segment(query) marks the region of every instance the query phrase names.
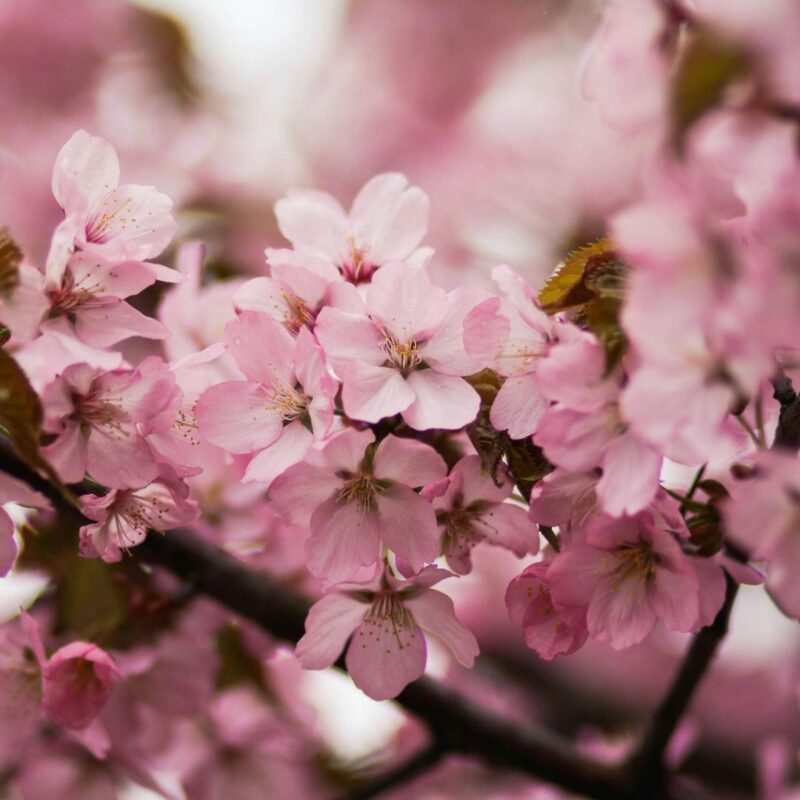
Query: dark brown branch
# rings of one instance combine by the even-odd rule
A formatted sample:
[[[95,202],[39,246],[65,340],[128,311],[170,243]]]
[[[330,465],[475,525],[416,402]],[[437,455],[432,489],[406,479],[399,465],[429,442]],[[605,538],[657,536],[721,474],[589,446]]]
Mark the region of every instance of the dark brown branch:
[[[721,642],[727,633],[731,611],[739,586],[726,574],[727,583],[725,599],[713,623],[700,631],[694,638],[674,680],[667,693],[658,707],[642,740],[629,762],[629,766],[636,786],[641,796],[655,799],[663,795],[665,776],[664,754],[678,724],[688,708],[699,684],[707,672]]]
[[[340,798],[340,800],[370,800],[383,792],[409,782],[436,766],[446,751],[438,743],[434,742],[387,772],[357,787]]]

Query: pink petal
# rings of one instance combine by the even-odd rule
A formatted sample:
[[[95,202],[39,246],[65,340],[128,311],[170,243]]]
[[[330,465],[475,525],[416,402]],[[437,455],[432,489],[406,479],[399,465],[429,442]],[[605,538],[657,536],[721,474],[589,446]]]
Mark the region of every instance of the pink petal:
[[[384,338],[376,326],[366,316],[347,312],[331,307],[324,307],[317,318],[315,333],[334,369],[338,371],[341,366],[347,366],[348,362],[361,362],[375,366],[383,364],[386,358],[383,348]]]
[[[158,473],[158,467],[152,452],[144,439],[133,433],[133,426],[121,436],[118,427],[94,427],[87,443],[86,467],[87,473],[96,481],[109,488],[139,488],[153,481]]]
[[[313,441],[313,436],[299,421],[295,421],[284,427],[278,439],[272,444],[257,454],[249,463],[242,479],[243,482],[256,481],[264,483],[266,488],[280,475],[286,471],[289,467],[303,460]]]
[[[101,348],[112,346],[125,339],[136,336],[152,339],[165,339],[169,333],[162,323],[141,313],[124,301],[116,298],[107,298],[106,302],[96,302],[79,308],[76,314],[75,327],[76,334],[86,343]]]
[[[156,277],[153,273],[152,265],[139,261],[121,261],[110,262],[95,253],[77,252],[71,258],[67,266],[72,275],[74,290],[85,291],[98,295],[122,298],[137,294],[156,282]]]
[[[389,434],[381,442],[375,452],[373,462],[373,473],[376,478],[394,481],[413,487],[417,487],[437,481],[447,475],[447,467],[442,457],[431,446],[412,439],[402,438]]]
[[[338,503],[334,497],[320,504],[311,517],[312,536],[306,542],[306,553],[308,569],[315,575],[336,583],[353,578],[361,567],[372,565],[378,561],[380,532],[376,515],[363,509],[357,501]]]
[[[90,136],[85,130],[78,130],[62,148],[56,158],[52,178],[52,191],[59,205],[67,210],[82,200],[87,208],[92,205],[111,189],[118,185],[120,172],[119,162],[115,150],[109,142],[103,138]]]
[[[407,684],[417,679],[424,671],[427,653],[425,640],[421,630],[408,616],[401,620],[385,619],[365,620],[356,630],[347,652],[345,662],[349,673],[355,684],[370,697],[376,700],[390,699],[397,696]]]
[[[281,233],[293,244],[296,250],[332,259],[338,259],[346,245],[348,230],[347,218],[340,204],[330,195],[320,191],[308,189],[292,189],[287,193],[287,197],[278,201],[275,206],[275,212]]]
[[[726,590],[725,572],[719,564],[714,559],[698,557],[690,557],[689,560],[696,575],[699,591],[699,611],[693,632],[713,623],[716,616],[724,601]]]
[[[482,366],[491,368],[502,373],[502,352],[510,332],[510,322],[500,311],[501,300],[497,297],[491,297],[477,305],[467,314],[464,320],[464,345],[469,356]]]
[[[362,364],[349,367],[346,372],[340,367],[338,371],[343,382],[342,401],[346,414],[353,419],[374,423],[386,417],[392,416],[407,409],[414,401],[415,395],[408,380],[404,379],[400,372],[392,368]]]
[[[83,434],[79,425],[73,422],[68,422],[63,432],[50,444],[42,449],[43,454],[65,482],[71,483],[83,480],[87,462],[88,437]]]
[[[202,436],[212,443],[232,453],[248,453],[263,449],[277,440],[283,429],[283,418],[281,412],[268,403],[268,398],[260,385],[241,381],[220,383],[205,392],[200,398],[196,407],[196,417]]]
[[[597,485],[596,492],[604,511],[614,517],[618,517],[624,514],[632,515],[643,509],[650,503],[659,487],[659,481],[662,459],[658,452],[632,434],[628,433],[614,439],[607,447],[602,464],[603,474]]]
[[[345,471],[351,473],[358,472],[366,450],[367,446],[375,441],[374,433],[369,430],[360,431],[350,428],[333,436],[325,445],[320,456],[319,462],[329,468],[331,472]]]
[[[685,632],[693,630],[697,622],[700,609],[698,579],[697,574],[689,568],[683,573],[657,567],[655,580],[648,585],[648,595],[651,608],[670,630]]]
[[[407,378],[407,384],[413,391],[415,399],[402,413],[403,418],[409,426],[417,430],[427,430],[437,428],[448,430],[456,430],[472,422],[477,415],[481,399],[471,385],[461,378],[438,373],[431,369],[414,370]]]
[[[290,386],[294,385],[292,356],[294,348],[294,340],[285,328],[271,317],[259,312],[243,311],[238,317],[227,325],[225,331],[225,341],[228,346],[228,350],[247,379],[268,387],[277,381]]]
[[[657,621],[657,617],[648,600],[647,583],[637,576],[621,581],[607,579],[600,582],[590,602],[587,614],[587,625],[590,634],[599,641],[608,642],[615,650],[624,649],[640,642],[651,632]]]
[[[466,667],[472,667],[475,658],[479,653],[479,647],[474,634],[457,619],[452,599],[439,591],[429,590],[407,600],[406,607],[410,610],[417,625],[427,632],[435,636],[450,649],[457,661]]]
[[[304,669],[323,669],[333,664],[342,652],[349,637],[361,623],[368,606],[343,593],[333,592],[324,596],[313,605],[306,618],[305,625],[306,633],[299,641],[295,649],[295,653]]]
[[[539,539],[538,528],[530,519],[525,509],[520,506],[510,503],[502,503],[492,506],[489,510],[482,514],[475,524],[478,530],[482,533],[489,544],[498,545],[510,550],[519,557],[529,554],[535,554],[539,548]]]
[[[360,241],[367,242],[369,249],[368,254],[373,263],[382,264],[394,260],[401,260],[410,255],[424,237],[427,227],[429,208],[428,197],[417,187],[409,187],[406,177],[397,173],[387,173],[374,177],[364,185],[354,200],[350,214],[354,232]]]
[[[548,582],[553,596],[559,604],[574,607],[588,607],[597,588],[598,581],[603,579],[605,570],[601,569],[601,565],[608,557],[604,550],[578,543],[564,548],[551,562],[548,571]]]
[[[540,392],[535,375],[527,374],[516,377],[508,377],[501,387],[490,409],[490,421],[497,430],[506,430],[512,439],[522,439],[535,433],[540,419],[550,403]]]
[[[416,572],[436,558],[439,553],[439,540],[434,510],[430,504],[405,485],[393,485],[379,495],[377,501],[378,507],[379,535],[390,549],[405,559]]]
[[[487,293],[482,290],[470,287],[457,289],[448,294],[448,312],[443,322],[431,339],[423,345],[422,352],[425,362],[438,372],[451,375],[469,375],[480,371],[482,364],[467,352],[464,342],[464,320],[476,305],[487,297]]]
[[[394,262],[382,267],[373,277],[367,292],[367,306],[370,316],[381,328],[390,331],[402,344],[413,340],[418,342],[430,338],[441,326],[449,309],[445,291],[433,285],[426,272],[399,262]]]

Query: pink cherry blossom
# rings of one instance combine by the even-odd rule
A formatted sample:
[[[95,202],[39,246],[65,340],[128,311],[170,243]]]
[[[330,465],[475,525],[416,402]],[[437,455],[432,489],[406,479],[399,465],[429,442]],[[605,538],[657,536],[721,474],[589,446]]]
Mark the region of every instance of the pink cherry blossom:
[[[225,338],[229,352],[247,380],[220,383],[204,392],[198,401],[195,412],[200,432],[207,440],[231,453],[256,453],[244,478],[268,483],[288,467],[302,459],[313,440],[325,437],[330,430],[333,418],[333,400],[338,386],[327,372],[322,352],[308,329],[302,329],[295,340],[277,320],[262,313],[246,311],[226,327]]]
[[[134,335],[159,340],[167,337],[167,329],[157,320],[146,316],[124,302],[124,298],[138,293],[158,280],[179,279],[179,274],[163,268],[159,271],[153,269],[155,265],[137,261],[108,262],[99,255],[80,252],[73,255],[67,263],[58,286],[47,287],[43,273],[29,265],[22,265],[20,287],[5,298],[2,311],[4,323],[11,328],[15,336],[22,340],[32,338],[39,329],[45,331],[51,328],[61,331],[67,330],[92,347],[108,347]],[[59,324],[66,319],[67,327]]]
[[[445,644],[459,663],[470,668],[479,651],[474,635],[456,619],[452,600],[446,595],[430,587],[453,574],[431,565],[409,580],[398,580],[387,571],[370,584],[345,584],[336,587],[321,598],[312,608],[306,620],[306,635],[298,642],[296,653],[305,669],[323,669],[332,665],[347,645],[345,664],[355,684],[374,700],[395,698],[406,685],[422,675],[426,662],[425,633],[433,635]]]
[[[539,388],[536,376],[538,365],[548,346],[552,333],[552,322],[538,306],[534,294],[523,278],[507,266],[494,268],[492,276],[503,294],[488,299],[477,305],[464,319],[464,343],[469,354],[483,367],[488,367],[506,378],[490,408],[490,421],[497,430],[506,430],[513,440],[532,435],[548,403]]]
[[[122,550],[126,551],[142,542],[150,529],[163,532],[194,521],[198,512],[197,502],[187,496],[190,488],[167,467],[162,467],[161,477],[144,487],[135,489],[113,489],[104,495],[85,495],[79,498],[81,512],[95,523],[80,528],[80,555],[90,558],[100,557],[105,562],[120,561]]]
[[[647,510],[634,517],[618,519],[599,517],[588,523],[583,541],[570,544],[554,557],[547,573],[547,579],[553,599],[562,606],[585,610],[587,627],[591,636],[618,649],[626,648],[643,640],[661,619],[670,630],[690,631],[695,629],[701,609],[698,575],[672,532],[660,526],[657,517]]]
[[[114,681],[122,676],[110,656],[96,645],[86,642],[76,641],[62,647],[49,658],[43,669],[43,710],[58,725],[73,729],[84,729],[102,710],[109,698]]]
[[[312,534],[305,545],[310,572],[333,582],[351,579],[361,567],[373,566],[379,562],[381,541],[417,571],[440,554],[435,512],[430,503],[414,492],[413,488],[434,482],[446,476],[446,464],[434,449],[420,442],[389,435],[376,446],[373,432],[348,429],[335,436],[320,449],[310,451],[305,462],[292,466],[273,482],[269,494],[275,509],[289,522],[309,521]]]
[[[104,372],[81,363],[70,367],[44,390],[43,401],[45,408],[45,428],[57,437],[42,451],[66,482],[80,481],[86,472],[95,480],[105,486],[118,489],[142,487],[155,479],[159,468],[156,459],[136,425],[167,413],[179,403],[179,391],[168,369],[144,375],[142,370]]]
[[[463,458],[452,468],[445,491],[431,500],[443,539],[442,551],[450,568],[458,574],[466,574],[472,570],[471,550],[482,541],[507,548],[520,557],[538,552],[538,529],[528,518],[522,506],[507,502],[513,490],[513,483],[504,475],[501,485],[497,486],[491,476],[483,472],[480,456],[472,455]]]
[[[376,270],[388,262],[399,261],[419,265],[428,258],[430,250],[417,248],[427,229],[428,201],[424,193],[416,187],[409,187],[407,179],[399,173],[387,173],[371,178],[358,193],[348,214],[331,195],[317,190],[294,189],[274,207],[281,233],[292,243],[297,253],[325,260],[337,267],[347,281],[357,284],[368,281]]]
[[[374,277],[367,291],[365,307],[358,314],[326,306],[318,316],[316,332],[330,363],[343,383],[342,398],[345,412],[354,419],[372,422],[400,413],[407,424],[416,430],[460,428],[475,419],[479,405],[479,396],[461,376],[476,372],[477,365],[465,352],[461,338],[462,319],[477,298],[475,293],[458,291],[449,294],[432,284],[426,272],[394,262],[383,267]]]
[[[55,232],[47,262],[46,275],[48,287],[58,287],[69,256],[76,248],[112,261],[148,259],[158,255],[172,238],[177,224],[170,215],[172,201],[153,187],[119,183],[120,167],[116,153],[110,143],[99,137],[93,137],[81,129],[66,143],[57,156],[52,177],[53,194],[65,213],[65,219]]]
[[[581,648],[588,637],[585,611],[580,608],[558,605],[552,597],[547,578],[550,561],[541,561],[528,567],[518,576],[512,580],[507,589],[505,599],[511,621],[522,627],[525,643],[543,659],[550,660],[559,655],[569,655]]]
[[[319,311],[327,298],[329,285],[342,280],[338,271],[329,261],[283,249],[279,250],[267,249],[267,256],[271,277],[254,278],[244,283],[234,296],[234,304],[237,311],[247,310],[265,313],[279,321],[293,334],[297,334],[301,327],[311,327]]]

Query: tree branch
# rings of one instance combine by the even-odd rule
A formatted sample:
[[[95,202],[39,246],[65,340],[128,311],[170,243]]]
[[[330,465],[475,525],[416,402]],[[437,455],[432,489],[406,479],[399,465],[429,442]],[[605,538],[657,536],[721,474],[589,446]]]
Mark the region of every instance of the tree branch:
[[[739,586],[726,574],[726,592],[725,599],[713,623],[702,630],[695,636],[672,684],[653,716],[652,720],[638,747],[628,762],[635,786],[643,797],[654,798],[661,797],[664,789],[665,771],[664,754],[680,720],[688,708],[698,686],[708,669],[720,643],[727,633],[731,611]]]
[[[772,447],[796,453],[800,450],[800,399],[794,390],[791,380],[781,368],[771,382],[774,390],[773,396],[780,404],[779,419]]]

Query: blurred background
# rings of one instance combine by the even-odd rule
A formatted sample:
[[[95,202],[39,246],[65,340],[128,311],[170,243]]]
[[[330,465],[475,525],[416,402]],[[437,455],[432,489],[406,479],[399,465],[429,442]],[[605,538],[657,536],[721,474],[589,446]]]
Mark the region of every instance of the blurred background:
[[[432,199],[428,243],[437,251],[432,271],[446,287],[473,281],[488,284],[489,267],[508,262],[538,284],[571,247],[603,233],[603,219],[634,195],[651,142],[646,135],[612,130],[582,97],[578,83],[587,43],[601,18],[603,4],[582,0],[208,0],[73,0],[0,2],[0,217],[33,260],[41,264],[61,213],[50,192],[50,173],[57,150],[78,127],[109,139],[121,155],[123,181],[156,185],[175,200],[180,227],[177,242],[198,237],[209,245],[208,277],[263,273],[265,246],[283,246],[271,209],[290,186],[315,186],[335,194],[346,206],[366,179],[384,170],[402,171]],[[481,640],[484,656],[474,674],[455,678],[487,704],[528,719],[536,718],[568,735],[582,732],[590,747],[611,748],[644,720],[662,690],[687,639],[660,631],[645,644],[621,654],[595,644],[566,660],[547,665],[526,649],[507,619],[502,595],[509,579],[520,571],[519,561],[493,550],[481,552],[474,575],[459,582],[457,607]],[[687,757],[697,761],[697,770],[729,775],[729,785],[755,787],[759,753],[789,764],[800,740],[795,692],[798,675],[798,630],[775,610],[762,590],[745,587],[720,661],[702,690],[684,735],[688,744],[701,733],[703,743]],[[308,673],[303,693],[316,710],[318,731],[339,758],[350,762],[372,757],[378,748],[403,748],[404,717],[390,705],[369,702],[339,674]],[[10,610],[36,590],[36,581],[28,576],[10,579],[2,589],[4,607]]]

